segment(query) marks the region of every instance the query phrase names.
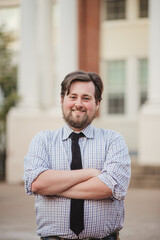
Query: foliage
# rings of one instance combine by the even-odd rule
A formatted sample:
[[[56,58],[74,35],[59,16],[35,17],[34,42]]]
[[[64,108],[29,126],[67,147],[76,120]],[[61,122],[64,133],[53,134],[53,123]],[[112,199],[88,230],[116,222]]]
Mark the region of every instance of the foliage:
[[[6,31],[4,26],[1,26],[0,29],[0,153],[1,157],[3,153],[4,156],[5,147],[6,131],[6,120],[7,114],[9,111],[11,107],[15,106],[18,100],[17,89],[17,67],[13,62],[13,52],[11,49],[12,44],[14,40],[13,35],[10,33]]]
[[[10,46],[14,39],[12,35],[11,34],[4,31],[4,27],[0,27],[0,86],[1,92],[3,99],[1,102],[0,107],[0,121],[4,122],[6,119],[7,114],[11,107],[15,105],[18,99],[17,92],[17,68],[18,67],[13,64],[13,53],[10,49]]]

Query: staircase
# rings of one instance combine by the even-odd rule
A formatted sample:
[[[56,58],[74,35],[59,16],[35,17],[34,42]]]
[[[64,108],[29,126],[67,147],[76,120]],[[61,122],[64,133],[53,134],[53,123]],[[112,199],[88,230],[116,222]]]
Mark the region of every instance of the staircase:
[[[160,189],[160,166],[142,166],[135,163],[133,164],[132,165],[132,174],[130,184],[130,188],[154,188]]]

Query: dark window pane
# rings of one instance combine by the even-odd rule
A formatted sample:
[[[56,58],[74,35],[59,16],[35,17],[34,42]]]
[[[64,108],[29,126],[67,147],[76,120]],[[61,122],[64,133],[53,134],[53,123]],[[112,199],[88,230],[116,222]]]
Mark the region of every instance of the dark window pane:
[[[139,12],[140,18],[143,18],[148,17],[148,0],[139,0]]]
[[[107,97],[108,113],[111,114],[124,114],[125,112],[125,88],[126,83],[125,74],[125,62],[122,60],[117,60],[115,61],[108,61],[107,64],[107,92],[108,96]]]
[[[145,92],[146,93],[141,93],[140,100],[140,105],[142,105],[146,102],[147,98],[147,93]]]
[[[125,0],[106,0],[107,16],[107,20],[125,19]]]
[[[146,59],[140,59],[139,62],[139,91],[140,97],[139,95],[140,99],[140,106],[145,103],[146,99],[147,101],[148,90],[147,92],[148,82],[148,60]]]
[[[124,103],[124,95],[115,96],[110,94],[109,97],[108,106],[108,110],[109,114],[124,114],[125,110]]]

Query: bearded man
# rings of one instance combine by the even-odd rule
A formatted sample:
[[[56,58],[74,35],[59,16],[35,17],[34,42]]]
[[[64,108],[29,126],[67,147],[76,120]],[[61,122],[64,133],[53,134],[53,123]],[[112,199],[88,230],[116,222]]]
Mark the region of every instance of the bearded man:
[[[37,219],[37,234],[44,240],[61,240],[78,239],[97,240],[95,239],[112,240],[119,239],[119,231],[122,229],[124,220],[124,202],[128,187],[131,173],[130,166],[130,160],[127,147],[123,137],[115,131],[98,128],[93,127],[91,123],[96,116],[100,105],[103,88],[103,82],[98,74],[90,72],[78,71],[68,74],[61,83],[61,102],[63,117],[67,124],[60,129],[51,131],[47,130],[39,133],[34,137],[30,145],[28,153],[25,157],[24,171],[25,189],[28,194],[34,194],[36,198],[35,204]]]

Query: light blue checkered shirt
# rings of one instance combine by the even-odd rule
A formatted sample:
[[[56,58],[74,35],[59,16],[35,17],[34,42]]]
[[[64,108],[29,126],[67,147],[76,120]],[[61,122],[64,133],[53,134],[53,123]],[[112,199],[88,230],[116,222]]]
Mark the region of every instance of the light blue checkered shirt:
[[[86,238],[90,237],[95,238],[102,238],[122,228],[124,220],[124,201],[130,178],[130,160],[125,142],[122,136],[117,132],[110,130],[104,130],[90,125],[82,131],[86,137],[79,139],[83,168],[95,168],[101,170],[99,177],[113,192],[113,197],[104,200],[84,200],[84,230],[80,233],[79,238]],[[63,128],[52,131],[47,130],[39,133],[34,137],[30,145],[28,153],[25,157],[24,171],[25,189],[28,194],[32,194],[31,189],[31,184],[39,174],[48,169],[63,170],[69,170],[72,158],[71,147],[71,140],[69,136],[72,131],[66,124]],[[37,194],[35,204],[38,228],[37,229],[37,234],[43,237],[48,236],[59,236],[65,238],[74,239],[78,237],[71,231],[69,226],[70,218],[70,199],[56,196],[42,196]]]

